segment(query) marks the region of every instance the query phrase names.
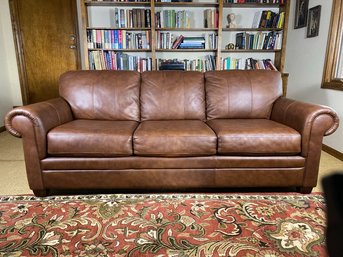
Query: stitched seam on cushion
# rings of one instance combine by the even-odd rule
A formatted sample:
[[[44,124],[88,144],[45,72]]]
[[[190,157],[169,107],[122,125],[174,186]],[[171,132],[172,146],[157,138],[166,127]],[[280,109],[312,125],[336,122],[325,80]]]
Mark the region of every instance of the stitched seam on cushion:
[[[100,152],[64,152],[60,151],[56,152],[55,151],[53,152],[49,152],[49,154],[76,154],[74,153],[83,154],[105,154],[103,153],[107,154],[107,152],[102,152],[104,151]],[[121,154],[125,154],[123,153],[116,153],[111,151],[111,152],[108,153]]]
[[[186,104],[187,104],[185,99],[187,99],[186,95],[185,84],[184,78],[182,78],[182,82],[183,86],[182,85],[183,93],[183,118],[186,119]]]
[[[52,107],[55,111],[57,115],[59,123],[58,121],[58,124],[61,124],[61,118],[58,111],[55,107],[55,106],[50,103],[47,103],[48,105]]]
[[[253,98],[254,100],[252,85],[251,77],[249,75],[248,77],[250,85],[251,96],[250,94],[251,100],[250,112],[249,116],[252,117],[253,107]]]
[[[92,89],[92,102],[93,114],[95,117],[95,113],[94,98],[94,84],[93,82]]]
[[[225,117],[230,117],[230,90],[228,78],[226,76],[227,95],[227,105],[228,103],[227,112],[227,116],[224,114],[224,118]]]
[[[143,138],[147,137],[152,138],[152,137],[157,138],[162,138],[160,137],[165,138],[211,138],[211,137],[215,138],[215,136],[167,136],[163,135],[159,136],[139,136],[139,135],[137,136]]]
[[[289,137],[294,137],[297,135],[291,136],[284,136],[280,135],[270,136],[255,136],[244,135],[240,136],[220,136],[226,138],[241,137],[248,138],[246,137],[251,138],[275,138],[286,137],[284,138]]]

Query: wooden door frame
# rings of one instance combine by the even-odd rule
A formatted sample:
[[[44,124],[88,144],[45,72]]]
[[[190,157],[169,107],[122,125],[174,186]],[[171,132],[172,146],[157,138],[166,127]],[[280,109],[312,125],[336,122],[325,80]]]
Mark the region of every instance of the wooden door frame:
[[[29,102],[29,93],[27,77],[25,61],[25,57],[23,49],[23,42],[19,28],[21,23],[19,14],[18,1],[20,0],[9,0],[10,13],[11,17],[12,29],[15,47],[17,64],[19,76],[23,105],[27,105]],[[77,69],[81,69],[80,48],[79,25],[78,25],[77,0],[72,0],[72,13],[74,13],[74,19],[76,41],[75,43],[77,46],[76,53],[76,57]]]

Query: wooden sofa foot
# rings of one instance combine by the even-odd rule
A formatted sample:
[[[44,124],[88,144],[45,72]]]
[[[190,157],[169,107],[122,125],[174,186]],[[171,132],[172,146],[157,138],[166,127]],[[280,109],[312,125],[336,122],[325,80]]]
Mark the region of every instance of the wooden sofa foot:
[[[310,194],[312,191],[313,187],[299,187],[298,190],[299,193],[306,194]]]
[[[48,190],[44,189],[45,190],[33,190],[34,195],[38,197],[44,197],[48,195]]]

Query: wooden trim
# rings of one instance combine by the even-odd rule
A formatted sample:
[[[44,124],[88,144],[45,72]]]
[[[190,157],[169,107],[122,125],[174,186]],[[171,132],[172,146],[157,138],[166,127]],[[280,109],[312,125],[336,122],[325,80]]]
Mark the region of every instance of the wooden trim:
[[[156,52],[217,52],[217,49],[204,49],[200,48],[202,49],[190,48],[192,49],[184,48],[178,48],[176,49],[155,49]],[[127,51],[127,49],[123,49],[123,51]],[[119,50],[114,50],[117,51]]]
[[[225,8],[263,8],[267,7],[272,8],[277,8],[284,5],[276,3],[275,4],[273,3],[267,4],[269,3],[226,3],[222,6]]]
[[[286,4],[280,7],[280,12],[285,12],[284,22],[282,30],[282,47],[280,51],[276,52],[275,53],[275,59],[274,61],[275,65],[280,72],[283,73],[285,72],[285,65],[286,51],[287,35],[289,23],[290,2],[291,1],[286,1]]]
[[[221,63],[220,61],[222,56],[221,51],[223,41],[222,43],[223,23],[223,21],[222,23],[223,17],[223,13],[224,9],[223,8],[224,0],[218,0],[219,4],[218,15],[218,21],[217,42],[216,61],[216,66],[215,70],[221,70]]]
[[[89,62],[88,47],[87,36],[88,18],[88,12],[85,0],[81,0],[80,3],[81,6],[80,6],[82,25],[81,24],[82,33],[82,37],[81,39],[83,44],[80,44],[81,48],[82,47],[84,55],[84,65],[86,70],[88,70],[90,69]]]
[[[260,53],[267,52],[272,52],[279,53],[283,50],[279,49],[267,49],[269,50],[265,49],[234,49],[230,50],[226,49],[222,49],[221,52],[254,52],[258,53],[262,52]]]
[[[202,2],[204,3],[198,2],[156,2],[155,5],[157,7],[185,7],[183,8],[191,7],[217,7],[218,5],[218,3],[208,3]],[[152,2],[154,2],[153,0]]]
[[[154,30],[159,31],[218,31],[218,28],[157,28]]]
[[[77,4],[77,0],[72,0],[74,1],[71,1],[72,8],[71,13],[72,11],[72,17],[74,17],[74,21],[75,29],[74,34],[75,32],[75,40],[76,38],[75,45],[78,47],[74,50],[76,50],[76,60],[77,70],[82,69],[81,54],[81,46],[82,42],[79,41],[81,41],[79,29],[78,15]]]
[[[151,50],[149,49],[112,49],[96,48],[88,48],[88,51],[107,51],[124,52],[151,52]],[[174,49],[168,49],[171,50],[176,50]]]
[[[330,89],[343,90],[343,82],[335,80],[335,71],[337,66],[337,62],[339,53],[340,45],[343,39],[342,36],[343,24],[342,26],[343,16],[343,0],[333,0],[330,26],[328,39],[326,52],[326,56],[321,87],[326,89]]]
[[[343,82],[329,81],[331,82],[323,82],[322,84],[322,88],[327,89],[331,89],[343,91]]]
[[[21,37],[20,29],[20,17],[18,11],[19,9],[17,0],[9,0],[10,13],[11,15],[12,31],[14,40],[16,55],[17,64],[19,76],[20,84],[22,99],[23,104],[25,105],[29,103],[29,95],[27,81],[27,76],[26,71],[25,60],[22,43],[23,41]]]
[[[0,129],[0,133],[5,132],[3,131],[7,131],[6,130],[5,126],[1,126]]]
[[[83,0],[84,4],[88,6],[124,6],[144,6],[150,6],[150,2],[132,2],[124,1],[126,2],[112,1],[113,2],[107,1],[94,1]]]
[[[288,83],[289,73],[283,73],[281,74],[282,80],[282,86],[283,92],[283,96],[286,97],[287,93],[287,87]]]
[[[322,146],[322,150],[338,159],[342,161],[343,161],[343,153],[332,148],[324,144]]]
[[[119,30],[136,31],[147,31],[145,30],[149,31],[152,29],[150,28],[146,28],[148,27],[142,28],[123,28],[107,27],[88,27],[85,29],[89,30],[93,29],[94,30]],[[168,29],[155,29],[158,30],[170,30]]]
[[[151,30],[150,35],[151,39],[150,42],[151,42],[150,46],[152,54],[151,53],[152,63],[152,70],[157,70],[158,68],[158,60],[156,54],[156,47],[157,49],[156,43],[157,35],[156,31],[155,16],[155,0],[151,1],[150,10],[150,19],[151,25],[150,23]]]
[[[222,31],[281,31],[284,29],[278,28],[222,28]]]

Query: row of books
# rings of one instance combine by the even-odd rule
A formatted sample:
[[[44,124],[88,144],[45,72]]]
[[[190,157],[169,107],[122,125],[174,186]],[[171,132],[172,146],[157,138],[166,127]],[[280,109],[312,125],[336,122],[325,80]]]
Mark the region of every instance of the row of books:
[[[216,49],[217,47],[217,35],[214,33],[209,33],[199,37],[186,37],[182,35],[177,36],[169,32],[164,32],[158,31],[157,34],[157,43],[156,41],[157,48],[162,49],[185,49],[190,48],[199,49],[197,48],[204,49]]]
[[[204,28],[218,28],[218,21],[219,15],[218,10],[210,9],[205,9],[204,12]]]
[[[245,32],[241,32],[236,34],[236,43],[235,45],[236,49],[251,49],[266,50],[281,49],[282,45],[282,33],[273,31],[268,33],[264,32],[250,33]]]
[[[224,3],[243,3],[241,4],[248,3],[258,3],[275,4],[285,4],[286,2],[286,0],[224,0]]]
[[[271,28],[282,29],[283,27],[285,17],[285,13],[284,12],[276,13],[270,10],[262,10],[264,11],[257,12],[255,13],[252,26],[254,28]]]
[[[192,21],[193,17],[193,13],[189,11],[184,10],[180,11],[170,10],[162,10],[164,11],[159,11],[155,13],[155,22],[156,28],[191,28]]]
[[[140,8],[127,9],[123,9],[115,8],[114,11],[114,26],[117,28],[150,28],[151,26],[151,13],[150,9]]]
[[[124,53],[120,53],[112,51],[89,51],[89,64],[91,70],[133,70],[141,72],[152,70],[152,58],[144,58],[139,56],[129,55]],[[215,70],[216,66],[215,58],[213,55],[209,55],[202,59],[193,59],[175,60],[157,59],[157,66],[159,70],[177,70],[198,71],[202,72]],[[244,59],[227,57],[228,58],[221,58],[221,70],[246,69],[246,70],[253,69],[278,70],[270,59],[265,59],[259,60],[251,58]]]
[[[91,70],[133,70],[141,72],[152,70],[152,58],[145,58],[138,56],[129,55],[124,53],[111,51],[100,51],[89,51],[89,66]]]
[[[277,69],[273,63],[270,59],[267,59],[259,60],[251,58],[247,58],[245,62],[245,69],[249,70],[250,69],[254,70],[255,69],[273,70],[277,70]]]
[[[176,48],[183,49],[205,49],[205,37],[187,37],[181,36],[180,43],[177,42],[178,40],[175,42]]]
[[[123,30],[114,30],[92,29],[88,29],[87,32],[87,38],[88,48],[91,49],[101,48],[104,49],[150,49],[150,32],[148,31],[139,32],[135,32]]]
[[[236,58],[228,57],[226,58],[222,58],[220,59],[221,69],[224,70],[238,70],[236,69],[243,70],[257,69],[274,70],[278,70],[270,59],[264,59],[260,60],[252,58],[242,59],[244,58]]]
[[[185,66],[184,62],[183,62],[176,60],[161,60],[159,66],[159,70],[185,70]]]
[[[114,8],[114,28],[151,28],[151,13],[150,9],[138,8],[126,9]],[[191,28],[193,21],[193,12],[185,10],[180,11],[172,10],[163,10],[155,13],[155,24],[156,28]],[[277,13],[270,10],[264,10],[255,13],[252,28],[276,28],[280,29],[283,27],[285,12]],[[204,9],[204,28],[218,28],[218,19],[219,15],[217,10],[209,9]]]
[[[181,60],[173,59],[175,60],[158,59],[157,62],[157,66],[159,70],[177,70],[196,71],[203,72],[208,71],[215,70],[216,67],[215,58],[213,55],[208,55],[201,59],[200,58],[196,59],[187,59]]]

